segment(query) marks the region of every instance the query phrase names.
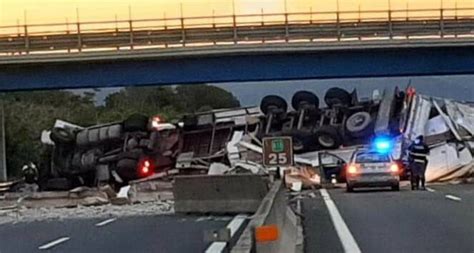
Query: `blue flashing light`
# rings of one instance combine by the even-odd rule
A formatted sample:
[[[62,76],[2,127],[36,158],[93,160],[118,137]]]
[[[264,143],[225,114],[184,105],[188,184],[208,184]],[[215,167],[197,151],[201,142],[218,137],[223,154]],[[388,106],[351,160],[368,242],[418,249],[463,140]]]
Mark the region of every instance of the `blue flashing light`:
[[[376,137],[373,142],[373,145],[376,151],[380,153],[390,153],[392,150],[392,141],[390,138],[384,137]]]

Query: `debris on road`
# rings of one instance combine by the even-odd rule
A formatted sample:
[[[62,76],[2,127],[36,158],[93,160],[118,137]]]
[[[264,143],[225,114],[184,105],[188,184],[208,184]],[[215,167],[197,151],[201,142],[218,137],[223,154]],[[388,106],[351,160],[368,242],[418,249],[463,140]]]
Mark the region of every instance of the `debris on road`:
[[[285,171],[284,176],[285,174],[285,181],[286,187],[295,191],[300,191],[303,189],[309,189],[307,188],[315,189],[321,187],[321,183],[320,176],[316,172],[314,168],[305,166],[299,167],[291,167]],[[294,186],[298,184],[300,186]]]

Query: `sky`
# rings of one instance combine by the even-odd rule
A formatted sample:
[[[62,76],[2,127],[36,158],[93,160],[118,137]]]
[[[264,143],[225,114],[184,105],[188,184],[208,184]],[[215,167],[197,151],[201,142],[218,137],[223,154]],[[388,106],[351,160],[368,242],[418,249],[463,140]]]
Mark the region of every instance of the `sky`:
[[[232,0],[0,0],[0,25],[13,25],[17,23],[23,24],[26,18],[26,23],[48,23],[65,22],[66,18],[70,20],[76,20],[76,10],[78,10],[81,21],[114,20],[116,15],[118,19],[125,19],[129,17],[129,5],[133,18],[161,18],[165,12],[168,17],[178,17],[180,13],[180,6],[182,2],[184,16],[194,16],[211,15],[214,9],[216,14],[232,14]],[[445,7],[454,7],[457,1],[458,7],[465,7],[474,8],[474,0],[348,0],[339,0],[340,10],[357,10],[359,6],[363,10],[387,9],[389,2],[393,9],[405,8],[409,2],[409,8],[439,8],[442,2]],[[285,0],[235,0],[236,14],[260,13],[261,9],[268,13],[273,12],[282,12],[285,8]],[[308,11],[311,6],[314,11],[331,11],[336,10],[337,0],[286,0],[287,9],[291,12]]]

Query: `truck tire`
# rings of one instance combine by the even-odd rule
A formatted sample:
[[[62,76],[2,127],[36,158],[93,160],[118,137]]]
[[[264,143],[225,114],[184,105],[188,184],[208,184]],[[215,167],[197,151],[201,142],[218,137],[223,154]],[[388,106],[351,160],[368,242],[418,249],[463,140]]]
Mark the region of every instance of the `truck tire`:
[[[122,125],[118,124],[114,125],[112,125],[107,128],[108,130],[108,138],[111,140],[116,140],[121,138],[122,136]]]
[[[102,127],[100,128],[99,129],[99,141],[102,142],[109,140],[109,134],[108,136],[109,130],[110,127]]]
[[[96,128],[87,130],[88,132],[88,144],[92,144],[91,145],[99,143],[100,139],[100,129]]]
[[[293,150],[295,154],[298,154],[306,152],[311,151],[315,145],[313,135],[310,133],[305,132],[301,131],[292,131],[290,132],[284,133],[281,135],[292,137],[293,141]]]
[[[138,161],[138,160],[126,158],[122,159],[117,162],[117,168],[120,169],[135,169],[137,167]]]
[[[373,121],[371,115],[367,112],[359,112],[352,114],[346,121],[345,126],[348,133],[353,137],[363,137],[369,134],[372,127],[371,128]]]
[[[333,107],[335,105],[340,105],[349,106],[351,103],[352,98],[351,97],[350,93],[343,89],[335,87],[336,88],[330,88],[326,93],[324,98],[325,102],[329,107]]]
[[[69,144],[73,142],[74,142],[75,137],[73,132],[69,130],[64,128],[54,127],[51,131],[50,137],[52,141],[53,141],[57,144]]]
[[[281,111],[286,112],[288,108],[288,106],[286,102],[282,97],[274,95],[268,95],[262,99],[260,106],[261,111],[265,114],[267,114],[276,109]]]
[[[148,127],[149,118],[147,116],[140,114],[133,114],[123,122],[123,127],[124,131],[129,132],[143,131],[147,131]]]
[[[316,140],[320,147],[324,149],[335,149],[339,147],[342,143],[342,139],[338,131],[335,127],[331,126],[323,126],[316,130],[315,134]]]
[[[82,130],[76,135],[76,144],[79,146],[83,146],[88,145],[89,141],[88,140],[88,130],[86,129]]]
[[[319,108],[319,99],[314,93],[307,91],[298,91],[293,95],[292,100],[292,106],[294,110],[300,110],[303,105],[307,104],[315,106],[315,108]]]

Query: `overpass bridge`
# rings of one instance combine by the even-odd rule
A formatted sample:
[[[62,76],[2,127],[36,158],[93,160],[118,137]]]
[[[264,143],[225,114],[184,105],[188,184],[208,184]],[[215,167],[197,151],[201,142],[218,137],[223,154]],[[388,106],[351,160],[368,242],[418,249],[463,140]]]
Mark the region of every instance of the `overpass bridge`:
[[[87,22],[9,26],[0,26],[0,91],[31,89],[128,86],[132,85],[157,85],[214,82],[282,80],[303,79],[397,76],[474,74],[474,8],[468,9],[395,10],[381,11],[287,13],[170,18],[139,20],[121,20],[102,22]]]

